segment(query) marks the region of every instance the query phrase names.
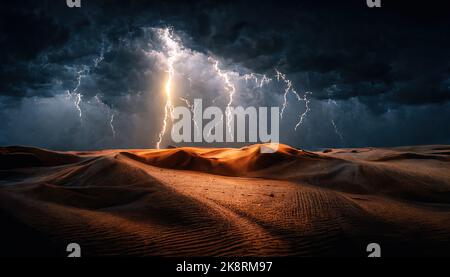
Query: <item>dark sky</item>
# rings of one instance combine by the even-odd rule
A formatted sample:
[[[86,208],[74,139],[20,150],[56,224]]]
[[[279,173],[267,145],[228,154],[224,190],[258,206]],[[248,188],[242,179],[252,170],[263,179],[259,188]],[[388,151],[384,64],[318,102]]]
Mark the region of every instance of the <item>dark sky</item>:
[[[60,149],[134,148],[154,147],[160,130],[164,104],[161,85],[166,75],[164,46],[158,36],[158,28],[172,27],[185,55],[176,63],[177,85],[175,95],[185,98],[201,97],[208,102],[225,104],[227,99],[220,78],[211,74],[212,66],[208,56],[220,61],[221,70],[230,74],[237,88],[235,105],[280,106],[286,84],[275,79],[276,69],[285,74],[299,94],[310,96],[310,110],[299,128],[294,128],[305,108],[305,102],[297,102],[293,93],[288,94],[288,105],[281,124],[281,141],[297,147],[316,148],[327,147],[389,146],[423,144],[450,144],[450,4],[446,1],[383,1],[383,8],[369,10],[365,0],[332,1],[156,1],[82,0],[82,8],[69,9],[64,0],[40,1],[1,1],[0,20],[0,145],[28,145]],[[274,80],[262,89],[242,82],[242,76],[252,73],[260,78],[263,74]]]

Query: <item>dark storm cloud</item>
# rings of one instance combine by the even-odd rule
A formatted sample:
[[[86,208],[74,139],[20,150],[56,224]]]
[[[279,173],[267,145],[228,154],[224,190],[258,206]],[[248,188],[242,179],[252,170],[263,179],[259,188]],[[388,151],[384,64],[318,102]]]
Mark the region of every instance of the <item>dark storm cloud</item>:
[[[1,56],[3,61],[27,61],[36,58],[38,54],[52,47],[58,47],[64,44],[67,40],[69,34],[67,29],[57,24],[55,20],[43,12],[38,10],[22,9],[2,3],[4,6],[0,12],[1,39],[2,47]]]
[[[263,2],[257,3],[250,1],[232,5],[224,5],[223,10],[207,12],[210,32],[201,36],[199,41],[203,41],[208,48],[258,71],[267,71],[276,66],[288,73],[307,73],[316,77],[297,79],[298,83],[308,83],[309,89],[315,92],[315,97],[322,99],[330,97],[337,99],[365,96],[374,96],[374,102],[382,99],[400,104],[414,104],[441,103],[450,100],[450,92],[448,86],[442,85],[448,79],[450,64],[450,43],[449,18],[445,16],[448,5],[424,5],[411,2],[396,6],[385,3],[385,8],[380,10],[367,9],[364,1],[336,1],[317,4],[305,3]]]
[[[143,105],[141,95],[153,87],[161,68],[146,57],[146,51],[159,45],[147,45],[155,39],[142,27],[173,26],[183,37],[183,43],[191,49],[219,57],[230,67],[240,66],[258,73],[273,75],[275,68],[289,75],[297,89],[312,91],[316,101],[336,100],[342,108],[336,110],[337,116],[351,112],[342,110],[355,100],[374,116],[382,116],[394,109],[401,111],[404,118],[412,118],[407,111],[410,106],[430,121],[434,117],[427,112],[444,109],[450,98],[450,31],[449,4],[408,1],[383,1],[383,9],[368,9],[364,0],[336,1],[142,1],[135,0],[127,1],[114,0],[84,1],[82,9],[68,9],[64,0],[52,1],[2,1],[0,15],[0,59],[0,96],[2,108],[21,104],[21,100],[36,97],[48,98],[75,90],[81,72],[83,76],[79,89],[86,101],[100,95],[104,104],[132,116],[149,108]],[[347,126],[350,122],[341,120],[348,133],[353,133]],[[436,104],[436,108],[420,109],[428,106]],[[450,140],[450,134],[440,136]],[[367,114],[366,119],[377,120]],[[301,139],[294,135],[292,140]],[[271,92],[280,94],[283,90]]]
[[[50,50],[51,48],[64,46],[69,36],[68,30],[61,26],[53,19],[40,11],[31,9],[24,9],[8,3],[4,3],[0,13],[0,43],[1,47],[0,56],[2,63],[0,67],[0,94],[17,97],[27,97],[27,91],[34,90],[38,91],[38,94],[47,94],[46,87],[50,82],[54,73],[50,67],[42,70],[41,65],[37,59],[40,54]]]
[[[307,1],[135,1],[85,1],[83,8],[79,11],[66,8],[64,1],[39,3],[24,1],[17,4],[7,4],[2,13],[2,56],[3,60],[1,93],[5,95],[28,96],[25,87],[31,88],[33,93],[42,93],[40,89],[51,83],[55,68],[50,66],[37,73],[33,65],[40,66],[45,62],[61,64],[84,63],[83,58],[90,59],[99,51],[102,33],[109,43],[118,43],[117,39],[126,36],[131,38],[141,36],[140,27],[169,24],[185,31],[200,50],[224,57],[258,72],[270,72],[276,67],[290,74],[308,73],[295,81],[315,92],[314,97],[321,99],[347,99],[353,97],[390,95],[382,99],[400,104],[421,104],[445,102],[450,99],[449,90],[445,83],[449,76],[450,62],[450,43],[449,20],[442,11],[449,7],[442,4],[425,6],[419,3],[405,2],[395,5],[387,2],[382,10],[367,9],[363,0],[339,2],[335,1],[322,1],[318,4]],[[129,66],[140,59],[135,53],[127,53],[113,62],[124,72],[130,70]],[[116,80],[118,73],[110,69],[102,76],[105,84],[109,79]],[[39,63],[38,55],[48,55],[49,60]],[[131,79],[135,85],[137,79],[129,75]],[[130,84],[125,77],[123,83]]]

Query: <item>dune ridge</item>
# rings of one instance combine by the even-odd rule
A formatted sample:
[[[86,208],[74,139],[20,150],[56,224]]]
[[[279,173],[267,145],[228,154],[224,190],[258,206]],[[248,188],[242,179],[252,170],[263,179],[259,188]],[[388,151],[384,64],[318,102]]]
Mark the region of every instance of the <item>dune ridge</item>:
[[[282,145],[275,154],[260,154],[261,144],[238,149],[230,148],[197,148],[191,147],[160,150],[110,150],[83,152],[61,152],[25,147],[12,147],[0,148],[0,218],[5,235],[0,238],[0,244],[7,246],[0,251],[0,255],[24,255],[19,249],[34,245],[39,249],[29,250],[36,255],[65,255],[65,244],[75,241],[81,244],[86,255],[177,256],[364,256],[367,243],[378,240],[383,246],[385,255],[445,255],[450,243],[450,146],[425,146],[392,148],[336,149],[315,152],[305,151]],[[15,233],[27,238],[15,237]]]

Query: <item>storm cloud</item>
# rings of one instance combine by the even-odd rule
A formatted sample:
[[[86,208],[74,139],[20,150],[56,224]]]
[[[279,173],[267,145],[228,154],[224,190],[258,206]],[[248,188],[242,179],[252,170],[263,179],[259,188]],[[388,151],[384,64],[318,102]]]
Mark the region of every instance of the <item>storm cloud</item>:
[[[230,73],[237,88],[235,105],[281,106],[286,85],[276,79],[276,70],[285,73],[299,94],[311,92],[310,111],[300,129],[293,129],[305,110],[305,103],[296,101],[295,95],[289,93],[286,114],[282,121],[282,142],[298,147],[314,148],[329,147],[379,146],[450,143],[450,129],[445,127],[450,117],[450,25],[449,4],[411,1],[385,2],[382,9],[369,9],[364,1],[251,1],[83,1],[81,9],[71,9],[62,1],[3,1],[0,16],[1,63],[0,68],[0,145],[22,144],[60,149],[134,148],[154,147],[161,124],[164,103],[163,84],[167,72],[164,46],[154,29],[171,27],[184,48],[184,56],[177,64],[177,96],[192,99],[200,96],[207,104],[227,105],[222,80],[212,73],[214,69],[209,56],[220,62],[221,69]],[[273,82],[261,88],[243,79],[246,74],[271,78]]]

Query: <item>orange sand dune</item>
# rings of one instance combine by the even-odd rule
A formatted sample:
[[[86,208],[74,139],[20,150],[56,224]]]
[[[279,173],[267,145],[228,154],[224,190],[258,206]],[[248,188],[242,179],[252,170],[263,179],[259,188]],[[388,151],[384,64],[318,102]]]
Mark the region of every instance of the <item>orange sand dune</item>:
[[[33,148],[17,147],[0,148],[0,217],[2,229],[0,255],[66,255],[65,246],[73,241],[81,244],[84,255],[183,256],[365,256],[367,243],[378,242],[382,247],[384,256],[415,256],[446,255],[450,245],[450,146],[426,146],[391,148],[331,149],[321,152],[308,152],[281,145],[279,151],[273,154],[260,154],[260,144],[239,149],[201,148],[179,148],[163,150],[113,150],[82,152],[56,152]]]

